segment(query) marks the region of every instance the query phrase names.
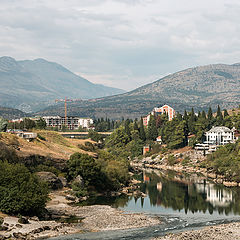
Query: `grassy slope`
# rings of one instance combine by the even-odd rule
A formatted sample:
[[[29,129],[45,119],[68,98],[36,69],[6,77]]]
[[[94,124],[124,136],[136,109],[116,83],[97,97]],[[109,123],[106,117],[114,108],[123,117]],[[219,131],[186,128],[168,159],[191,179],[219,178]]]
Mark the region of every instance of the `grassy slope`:
[[[46,141],[38,138],[31,142],[25,140],[16,136],[16,135],[8,133],[1,133],[2,135],[0,141],[4,142],[8,146],[16,148],[18,147],[21,149],[16,152],[20,156],[26,156],[35,154],[55,158],[65,159],[65,160],[69,159],[70,155],[76,152],[85,153],[92,155],[93,153],[84,151],[78,147],[78,144],[83,144],[87,141],[92,141],[90,140],[73,139],[69,139],[62,137],[59,133],[51,131],[37,131],[33,131],[37,133],[42,137],[46,139]]]

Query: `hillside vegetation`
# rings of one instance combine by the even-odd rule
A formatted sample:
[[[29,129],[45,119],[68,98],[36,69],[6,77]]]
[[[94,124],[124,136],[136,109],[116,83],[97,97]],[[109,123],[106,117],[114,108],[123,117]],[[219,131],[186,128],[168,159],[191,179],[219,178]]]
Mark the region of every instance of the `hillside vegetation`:
[[[73,115],[85,117],[107,117],[116,119],[120,119],[122,117],[135,119],[133,118],[138,117],[146,114],[153,109],[153,107],[167,104],[171,106],[176,110],[183,113],[184,109],[190,110],[193,106],[195,110],[207,110],[210,105],[214,109],[218,104],[222,108],[230,109],[239,105],[240,89],[240,65],[238,64],[231,65],[221,64],[215,64],[187,69],[167,76],[147,85],[141,87],[135,90],[123,94],[86,101],[70,103],[68,105],[68,111],[70,115]],[[64,105],[59,106],[54,106],[40,112],[45,115],[58,114],[64,114]]]

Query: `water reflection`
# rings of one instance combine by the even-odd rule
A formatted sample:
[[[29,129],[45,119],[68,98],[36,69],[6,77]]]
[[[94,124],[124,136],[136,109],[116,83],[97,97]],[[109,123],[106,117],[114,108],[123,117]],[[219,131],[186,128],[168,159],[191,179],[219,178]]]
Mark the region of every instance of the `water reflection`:
[[[198,175],[184,175],[169,171],[168,172],[156,171],[150,171],[146,171],[137,177],[143,182],[140,185],[140,189],[143,193],[147,194],[147,198],[137,197],[130,197],[121,199],[119,203],[115,200],[114,206],[122,208],[134,200],[135,204],[139,199],[141,202],[141,207],[144,208],[144,201],[149,202],[152,207],[170,208],[174,211],[179,211],[183,210],[186,214],[189,212],[193,213],[200,212],[213,214],[213,212],[219,212],[217,213],[227,215],[229,214],[240,215],[240,192],[239,188],[227,188],[222,185],[216,184]]]

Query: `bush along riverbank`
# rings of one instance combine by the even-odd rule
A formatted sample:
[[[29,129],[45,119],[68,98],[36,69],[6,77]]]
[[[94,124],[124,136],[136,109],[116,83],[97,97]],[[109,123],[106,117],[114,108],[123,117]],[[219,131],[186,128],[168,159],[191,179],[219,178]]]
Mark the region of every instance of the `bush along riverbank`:
[[[112,152],[103,150],[98,148],[97,144],[90,140],[79,143],[78,145],[77,140],[70,140],[62,138],[59,134],[41,131],[41,135],[45,139],[39,137],[32,142],[28,143],[18,137],[5,133],[0,136],[0,229],[0,239],[5,239],[9,238],[18,239],[35,239],[39,237],[47,237],[86,231],[95,231],[143,227],[160,223],[159,219],[146,216],[143,214],[126,214],[121,211],[108,206],[101,206],[97,205],[81,207],[75,204],[79,202],[83,202],[92,196],[105,195],[110,196],[115,195],[119,195],[123,193],[132,194],[136,188],[129,173],[129,165],[128,158],[122,155],[116,155]],[[54,154],[53,157],[40,154],[42,146],[45,154],[48,147],[53,151],[54,145],[56,149],[64,148],[72,154],[66,160],[66,153],[63,159],[54,157],[60,155]],[[34,155],[30,148],[38,149],[39,155]],[[25,143],[29,148],[29,156],[26,150]]]
[[[135,168],[148,168],[168,170],[173,170],[178,172],[197,173],[203,174],[205,176],[212,179],[216,183],[222,184],[228,187],[240,186],[240,142],[238,142],[219,147],[216,152],[210,155],[204,156],[203,152],[197,151],[189,147],[184,148],[172,151],[164,149],[160,152],[149,157],[144,157],[136,158],[131,162],[131,166]]]

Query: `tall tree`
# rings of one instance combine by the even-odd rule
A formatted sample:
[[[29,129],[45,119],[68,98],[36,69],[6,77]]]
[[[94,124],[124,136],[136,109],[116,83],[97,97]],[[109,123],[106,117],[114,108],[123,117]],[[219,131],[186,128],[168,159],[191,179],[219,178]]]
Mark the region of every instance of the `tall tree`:
[[[147,139],[149,140],[153,140],[155,141],[158,136],[158,133],[156,125],[156,121],[155,116],[151,115],[150,114],[150,119],[148,124],[147,133]]]
[[[137,123],[137,119],[135,119],[133,129],[139,131],[138,124]]]
[[[218,104],[216,119],[216,124],[219,126],[223,124],[223,116],[219,105]]]
[[[143,124],[143,120],[142,117],[140,121],[139,136],[142,141],[145,141],[146,139],[146,135],[145,130]]]
[[[131,138],[131,134],[129,124],[130,126],[130,121],[128,118],[125,122],[125,132],[129,137],[130,138]]]
[[[211,121],[213,119],[213,115],[211,107],[209,107],[208,114],[207,116],[209,121]]]
[[[226,109],[224,109],[224,117],[225,119],[228,115],[229,117],[229,115]]]

